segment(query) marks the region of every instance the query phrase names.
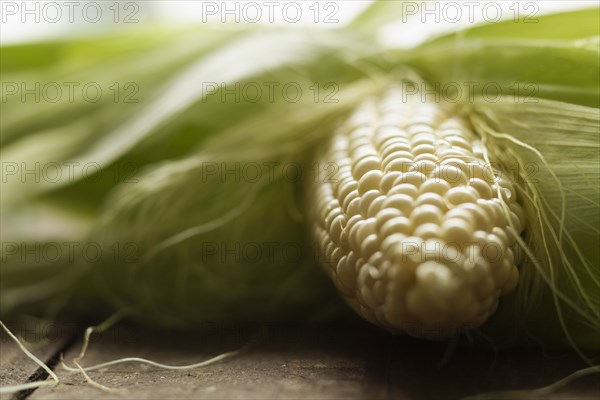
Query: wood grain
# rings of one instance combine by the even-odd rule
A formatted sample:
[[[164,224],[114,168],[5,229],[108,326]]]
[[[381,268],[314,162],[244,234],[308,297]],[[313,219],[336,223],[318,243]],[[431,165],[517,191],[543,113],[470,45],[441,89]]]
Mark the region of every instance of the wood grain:
[[[329,325],[303,326],[262,323],[252,324],[208,324],[192,334],[169,331],[158,332],[130,325],[120,325],[94,338],[83,364],[90,365],[129,356],[138,356],[169,364],[180,365],[198,362],[222,353],[240,348],[251,341],[254,345],[235,357],[209,366],[186,371],[166,371],[148,365],[124,364],[89,373],[99,383],[118,389],[119,393],[107,393],[90,386],[81,374],[68,372],[59,367],[55,368],[63,383],[55,388],[40,388],[31,394],[30,399],[206,399],[354,399],[451,400],[482,392],[517,389],[531,389],[547,385],[587,365],[574,354],[562,351],[545,354],[538,350],[516,350],[495,352],[489,344],[462,340],[450,352],[447,343],[431,343],[403,337],[395,337],[361,322],[357,321]],[[581,379],[544,399],[600,399],[600,382],[597,375]],[[78,355],[82,343],[79,339],[66,354],[67,362]],[[3,351],[3,364],[14,364],[16,359]],[[23,373],[12,378],[23,379],[27,374]]]
[[[52,360],[59,352],[67,347],[80,328],[78,324],[58,323],[53,323],[37,320],[33,320],[25,322],[4,322],[7,326],[24,344],[34,355],[47,364],[55,364],[56,360]],[[0,386],[12,386],[32,381],[43,380],[48,375],[22,351],[14,340],[3,330],[0,336]],[[32,392],[28,391],[19,393],[15,396],[3,395],[2,399],[11,397],[22,398],[27,396]]]
[[[341,329],[333,327],[304,327],[269,324],[259,324],[253,327],[229,325],[225,326],[214,326],[192,336],[173,333],[147,334],[136,328],[109,338],[105,336],[91,345],[84,362],[88,365],[128,356],[138,356],[169,364],[181,365],[195,363],[222,353],[240,348],[250,341],[256,339],[256,345],[234,358],[209,366],[187,371],[167,371],[140,364],[121,365],[98,372],[90,372],[90,376],[101,384],[123,390],[119,396],[87,386],[81,374],[59,372],[64,384],[54,389],[38,389],[31,399],[79,399],[83,398],[108,399],[122,396],[143,399],[183,398],[188,399],[356,399],[371,398],[376,389],[367,372],[368,356],[364,343],[368,341],[365,335],[373,335],[373,331]],[[80,342],[67,355],[67,360],[78,354]]]

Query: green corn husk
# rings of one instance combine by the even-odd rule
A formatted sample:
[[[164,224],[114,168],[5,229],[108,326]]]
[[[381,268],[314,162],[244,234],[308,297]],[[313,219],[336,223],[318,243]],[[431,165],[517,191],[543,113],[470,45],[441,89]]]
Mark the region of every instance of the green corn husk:
[[[140,178],[140,186],[117,191],[109,200],[98,229],[91,236],[106,248],[115,243],[135,242],[139,260],[114,260],[109,258],[92,267],[92,281],[103,298],[112,299],[118,307],[133,308],[138,317],[169,326],[194,326],[207,321],[229,319],[237,321],[278,320],[322,320],[340,313],[340,306],[329,283],[320,272],[309,240],[304,229],[302,194],[302,182],[315,170],[309,163],[312,148],[325,136],[336,117],[355,106],[352,101],[342,101],[330,108],[312,103],[295,105],[293,113],[283,113],[288,134],[284,139],[277,124],[267,127],[273,117],[270,113],[237,127],[206,143],[201,154],[154,168]],[[355,93],[341,94],[341,99],[359,99],[373,89],[371,82],[351,88]],[[261,135],[241,151],[236,149],[236,143],[256,133],[255,125],[261,127]],[[255,179],[242,173],[248,165],[259,166],[263,172]],[[238,175],[222,175],[223,171],[236,171]],[[217,168],[219,172],[208,174],[209,168]],[[132,284],[140,289],[131,291]]]
[[[74,144],[61,139],[79,128],[86,139],[92,130],[82,125],[58,127],[56,132],[29,133],[3,148],[3,158],[11,161],[97,163],[110,170],[93,180],[68,179],[44,185],[14,177],[5,184],[3,203],[11,206],[6,218],[4,240],[24,245],[5,260],[2,271],[4,313],[17,309],[36,310],[43,306],[50,313],[69,306],[74,295],[84,314],[103,314],[126,306],[142,320],[173,326],[193,326],[199,322],[222,319],[295,319],[302,315],[316,318],[309,304],[318,305],[325,316],[329,313],[323,303],[337,303],[329,284],[319,272],[298,209],[303,206],[294,202],[301,183],[282,180],[281,169],[289,164],[301,167],[302,174],[309,175],[309,150],[332,129],[336,120],[386,81],[372,77],[354,82],[379,68],[369,60],[362,61],[355,45],[339,35],[322,36],[317,40],[309,33],[282,31],[275,34],[257,32],[212,50],[159,85],[157,99],[142,99],[139,106],[90,143],[87,139]],[[224,102],[219,92],[208,95],[200,84],[190,86],[189,81],[252,84],[293,82],[305,91],[300,102],[274,102],[264,95],[259,101]],[[75,242],[99,246],[104,256],[91,262],[63,254],[65,259],[30,263],[23,269],[23,253],[36,243]],[[205,164],[221,167],[221,163],[269,165],[278,164],[277,180],[262,170],[262,180],[249,182],[231,177],[222,182],[219,175],[206,175]],[[273,251],[247,263],[239,253],[224,262],[217,257],[204,257],[209,245],[219,249],[225,244],[247,248],[257,244],[262,252]],[[61,234],[21,232],[24,220],[49,220],[53,226],[62,226]],[[322,87],[329,82],[339,84],[330,103],[322,91],[317,102],[309,90],[316,82]],[[112,171],[127,171],[127,165],[136,167],[135,175],[115,181]],[[264,47],[265,56],[248,63],[252,51]],[[286,263],[281,251],[300,252]],[[107,104],[94,113],[110,113],[114,107]],[[291,290],[288,286],[311,287],[311,291]],[[284,242],[288,249],[266,248]],[[93,115],[81,119],[94,127]],[[40,138],[48,135],[47,144],[40,148]],[[56,298],[49,307],[47,298]]]
[[[257,182],[223,180],[207,173],[207,164],[263,163],[298,164],[307,180],[312,178],[311,157],[315,147],[334,130],[338,121],[367,96],[381,92],[402,65],[407,65],[432,83],[499,82],[505,100],[492,103],[476,95],[474,102],[464,98],[456,106],[505,163],[508,173],[517,161],[517,185],[531,217],[524,240],[531,251],[517,291],[502,303],[497,315],[483,328],[499,343],[517,344],[526,335],[532,342],[600,349],[593,332],[598,331],[598,219],[600,215],[598,141],[599,74],[598,43],[598,9],[540,17],[538,24],[520,25],[508,22],[479,27],[438,38],[406,52],[383,49],[372,42],[374,21],[390,21],[389,5],[379,2],[346,30],[327,33],[280,30],[214,32],[206,42],[207,32],[181,31],[156,41],[153,32],[143,32],[118,50],[121,37],[19,46],[3,48],[2,81],[64,80],[73,74],[80,80],[140,81],[140,103],[128,108],[109,101],[98,104],[40,104],[30,108],[17,101],[7,103],[0,116],[2,162],[99,162],[104,173],[93,182],[75,178],[44,185],[31,181],[10,180],[2,186],[2,241],[22,246],[69,241],[99,243],[104,256],[92,262],[66,256],[53,262],[24,259],[22,249],[3,249],[0,285],[0,311],[3,316],[27,312],[55,316],[66,311],[93,319],[123,309],[147,324],[192,328],[203,322],[222,319],[323,319],[342,314],[333,290],[319,270],[303,225],[302,183],[265,175]],[[300,82],[304,88],[315,82],[339,84],[338,103],[228,102],[190,82]],[[280,248],[252,260],[221,260],[207,250],[211,246],[260,244],[264,250],[272,241],[302,249],[300,257],[287,257]],[[538,89],[530,104],[512,90],[511,84],[535,84]],[[539,183],[526,182],[529,162],[538,166]],[[153,60],[153,68],[139,76],[134,60],[144,65]],[[33,50],[54,57],[17,57]],[[135,182],[128,182],[130,167],[135,166]],[[101,51],[89,58],[89,45]],[[110,171],[125,171],[117,180]]]
[[[575,344],[587,348],[600,349],[600,311],[600,204],[600,109],[540,99],[530,103],[521,104],[510,98],[493,104],[479,100],[474,102],[471,114],[474,126],[484,137],[493,151],[501,153],[500,158],[506,160],[506,174],[513,178],[528,219],[525,241],[532,257],[521,267],[521,285],[504,303],[492,322],[489,333],[499,338],[498,331],[511,332],[504,339],[526,341],[544,341],[557,345]]]
[[[409,55],[408,63],[416,68],[429,81],[438,83],[441,90],[447,89],[448,98],[456,98],[451,86],[443,86],[449,83],[458,83],[464,91],[460,99],[476,97],[487,90],[488,98],[498,101],[501,95],[514,97],[543,98],[596,107],[600,107],[600,78],[598,72],[600,61],[598,56],[600,41],[599,31],[600,9],[596,8],[539,17],[537,23],[516,22],[512,20],[478,26],[438,38],[424,44]],[[472,88],[467,91],[468,85]]]

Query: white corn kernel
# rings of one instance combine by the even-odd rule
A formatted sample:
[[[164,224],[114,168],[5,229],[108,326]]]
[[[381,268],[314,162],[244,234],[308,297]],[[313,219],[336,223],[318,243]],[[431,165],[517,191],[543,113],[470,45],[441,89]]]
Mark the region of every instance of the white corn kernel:
[[[370,100],[335,135],[327,152],[320,161],[324,163],[334,163],[340,167],[331,182],[316,182],[313,187],[313,230],[331,277],[350,306],[367,320],[395,332],[403,332],[417,337],[442,338],[479,326],[495,311],[500,297],[515,288],[520,274],[516,266],[523,256],[515,238],[525,227],[525,212],[516,202],[515,186],[484,160],[485,149],[467,123],[449,114],[450,104],[423,103],[415,96],[405,97],[399,89],[393,89],[380,103]]]

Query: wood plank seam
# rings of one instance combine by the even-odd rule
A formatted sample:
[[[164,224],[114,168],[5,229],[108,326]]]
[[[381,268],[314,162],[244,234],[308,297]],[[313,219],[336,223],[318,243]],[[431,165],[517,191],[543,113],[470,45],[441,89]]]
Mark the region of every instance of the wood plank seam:
[[[60,355],[63,354],[71,348],[76,342],[78,337],[84,333],[80,331],[80,333],[73,335],[67,339],[63,345],[59,348],[46,360],[42,360],[46,365],[49,368],[54,372],[60,360]],[[48,372],[41,367],[38,367],[28,378],[24,383],[43,381],[47,379],[49,375]],[[12,400],[25,400],[35,392],[38,388],[33,388],[20,391],[16,393],[12,396]]]

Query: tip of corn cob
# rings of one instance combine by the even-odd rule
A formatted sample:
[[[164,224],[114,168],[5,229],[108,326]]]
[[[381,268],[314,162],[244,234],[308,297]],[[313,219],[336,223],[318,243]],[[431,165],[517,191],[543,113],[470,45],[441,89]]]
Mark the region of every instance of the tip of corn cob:
[[[405,96],[400,88],[393,88],[384,98],[366,101],[334,136],[319,163],[336,172],[327,179],[314,183],[312,194],[313,231],[323,263],[339,291],[354,310],[367,320],[391,331],[429,339],[445,338],[461,330],[479,327],[495,311],[500,297],[515,288],[519,277],[518,266],[521,256],[515,240],[524,227],[523,213],[510,180],[489,162],[481,142],[464,121],[450,114],[450,108],[443,104],[422,102],[420,96]]]

